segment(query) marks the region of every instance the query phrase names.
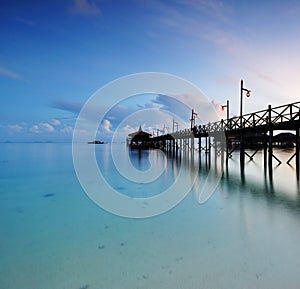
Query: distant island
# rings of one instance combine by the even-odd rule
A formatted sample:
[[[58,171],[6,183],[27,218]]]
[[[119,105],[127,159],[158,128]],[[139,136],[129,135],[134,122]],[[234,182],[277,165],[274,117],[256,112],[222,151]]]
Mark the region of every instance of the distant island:
[[[105,142],[101,141],[96,141],[98,140],[94,141],[89,141],[88,144],[105,144]]]

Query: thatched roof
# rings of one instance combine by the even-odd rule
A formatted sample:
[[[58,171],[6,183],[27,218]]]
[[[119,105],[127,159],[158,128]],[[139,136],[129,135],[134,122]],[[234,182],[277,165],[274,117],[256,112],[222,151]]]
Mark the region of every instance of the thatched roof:
[[[150,137],[151,135],[151,134],[146,132],[141,129],[141,126],[140,126],[138,131],[136,132],[134,132],[127,135],[132,138],[135,137],[140,137],[138,136],[143,137]]]
[[[273,140],[275,141],[284,142],[290,141],[291,142],[296,142],[296,135],[291,133],[280,133],[275,136],[274,136]]]

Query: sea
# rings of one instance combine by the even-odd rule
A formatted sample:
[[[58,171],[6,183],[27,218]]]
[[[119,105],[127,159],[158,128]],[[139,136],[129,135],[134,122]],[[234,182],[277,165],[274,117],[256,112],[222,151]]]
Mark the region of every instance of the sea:
[[[125,203],[116,204],[116,210],[109,209],[91,197],[84,187],[73,164],[72,143],[1,143],[0,148],[0,289],[220,289],[286,288],[298,289],[300,281],[300,193],[294,160],[287,166],[286,161],[293,155],[294,149],[274,149],[274,154],[283,162],[279,166],[275,158],[271,172],[263,165],[263,152],[259,151],[251,161],[246,157],[244,171],[240,167],[238,150],[234,152],[228,162],[220,163],[220,156],[211,155],[211,159],[203,152],[179,152],[175,154],[155,150],[131,151],[122,143],[113,146],[118,156],[125,156],[130,162],[122,162],[123,167],[146,174],[153,168],[155,176],[152,180],[134,181],[118,171],[111,144],[92,145],[81,144],[94,152],[101,177],[106,180],[98,188],[98,194],[109,194],[110,189],[129,199],[142,199],[147,214],[143,215],[144,211],[124,213]],[[158,200],[169,189],[169,196],[162,201],[172,203],[158,211],[155,207],[148,209],[153,199]],[[202,199],[201,187],[211,190]],[[190,175],[197,176],[192,181]],[[174,194],[178,199],[173,202]],[[184,177],[179,179],[181,171]],[[156,165],[161,168],[156,172]]]

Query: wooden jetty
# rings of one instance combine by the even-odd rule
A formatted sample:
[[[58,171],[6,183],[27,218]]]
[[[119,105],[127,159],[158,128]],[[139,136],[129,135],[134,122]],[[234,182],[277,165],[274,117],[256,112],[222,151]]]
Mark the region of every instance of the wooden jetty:
[[[148,134],[147,139],[143,139],[142,146],[149,148],[157,148],[175,152],[188,150],[193,151],[203,151],[210,155],[212,147],[214,148],[216,157],[225,153],[227,162],[232,156],[232,152],[238,149],[240,153],[240,162],[242,168],[245,162],[245,156],[252,160],[257,152],[262,148],[264,152],[264,165],[269,167],[270,174],[273,166],[273,160],[275,160],[280,164],[282,163],[274,153],[273,149],[276,139],[274,136],[275,131],[295,131],[295,153],[291,155],[287,163],[288,165],[295,158],[297,175],[299,178],[300,150],[300,141],[299,137],[300,131],[300,101],[272,108],[270,104],[267,109],[262,110],[244,115],[210,123],[200,126],[195,126],[190,129],[186,129],[154,137]],[[129,141],[129,145],[136,148],[140,148],[138,144]],[[248,148],[255,148],[255,152],[249,153]],[[198,139],[198,147],[195,143],[195,139]]]

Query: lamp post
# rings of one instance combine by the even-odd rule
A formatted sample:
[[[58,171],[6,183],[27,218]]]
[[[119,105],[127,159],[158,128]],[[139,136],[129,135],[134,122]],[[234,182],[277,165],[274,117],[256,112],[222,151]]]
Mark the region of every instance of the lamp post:
[[[249,97],[250,97],[250,94],[251,90],[244,88],[243,84],[243,80],[241,80],[241,84],[240,99],[240,127],[242,130],[243,120],[242,122],[243,108],[243,91],[246,91],[246,96]]]
[[[221,105],[221,109],[223,112],[226,107],[227,109],[227,122],[229,119],[229,101],[228,99],[226,105]]]
[[[198,118],[198,113],[194,112],[194,109],[192,109],[192,113],[190,121],[191,123],[191,129],[192,131],[194,124],[195,126],[195,119]]]
[[[243,87],[243,80],[241,80],[241,84],[240,99],[240,139],[240,160],[241,172],[242,182],[244,179],[244,171],[245,153],[244,140],[243,133],[242,128],[243,130],[243,92],[246,91],[246,96],[249,97],[250,97],[250,90]]]

